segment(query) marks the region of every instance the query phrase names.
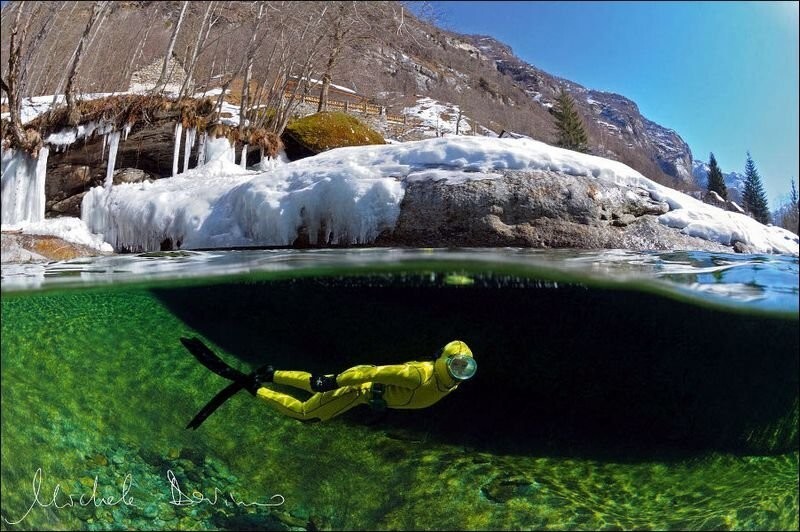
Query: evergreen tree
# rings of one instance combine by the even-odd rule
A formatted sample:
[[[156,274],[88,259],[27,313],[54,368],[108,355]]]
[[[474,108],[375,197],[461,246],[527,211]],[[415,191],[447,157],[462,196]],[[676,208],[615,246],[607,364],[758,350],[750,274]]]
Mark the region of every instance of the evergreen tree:
[[[581,119],[574,107],[574,103],[571,97],[562,87],[556,100],[556,104],[552,111],[556,121],[555,125],[558,131],[558,136],[557,145],[564,148],[576,151],[584,152],[588,152],[587,137]]]
[[[747,152],[747,158],[745,170],[745,187],[743,195],[743,206],[746,212],[752,217],[761,223],[766,224],[770,222],[770,214],[768,208],[768,203],[761,179],[749,152]]]
[[[774,218],[780,226],[796,234],[800,234],[800,200],[794,178],[792,178],[789,198],[789,202],[780,207]]]
[[[707,189],[710,192],[715,192],[724,199],[727,199],[727,190],[722,173],[712,152],[710,154]]]

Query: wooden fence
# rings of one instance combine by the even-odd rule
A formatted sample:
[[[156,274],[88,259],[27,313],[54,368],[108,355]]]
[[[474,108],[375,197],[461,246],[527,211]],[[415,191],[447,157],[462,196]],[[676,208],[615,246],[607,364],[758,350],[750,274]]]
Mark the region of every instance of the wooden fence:
[[[371,115],[385,116],[388,122],[398,124],[406,124],[407,120],[406,116],[387,113],[385,107],[365,102],[352,102],[328,99],[327,106],[329,110],[334,110],[346,112],[356,112]],[[320,98],[315,96],[300,94],[300,102],[315,105],[319,104]]]

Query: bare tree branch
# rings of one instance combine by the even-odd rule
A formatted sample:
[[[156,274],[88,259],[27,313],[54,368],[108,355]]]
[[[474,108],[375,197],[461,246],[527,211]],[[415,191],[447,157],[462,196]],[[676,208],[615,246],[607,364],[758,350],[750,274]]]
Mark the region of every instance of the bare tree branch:
[[[163,91],[166,85],[167,79],[167,73],[169,61],[172,55],[179,31],[181,25],[183,21],[184,17],[189,1],[185,0],[174,29],[165,56],[161,74],[153,90],[154,93],[159,93]]]
[[[95,2],[93,9],[88,22],[79,42],[74,58],[68,71],[65,95],[68,111],[68,123],[75,126],[80,120],[80,112],[75,101],[73,91],[75,79],[82,56],[85,44],[99,16],[106,8],[108,2]]]

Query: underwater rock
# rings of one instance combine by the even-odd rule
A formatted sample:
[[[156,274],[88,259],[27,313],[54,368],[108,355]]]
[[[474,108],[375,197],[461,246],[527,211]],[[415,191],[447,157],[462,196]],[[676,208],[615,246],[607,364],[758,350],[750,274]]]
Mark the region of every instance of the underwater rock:
[[[500,477],[496,478],[487,484],[481,487],[481,493],[489,500],[496,503],[504,503],[513,498],[527,496],[535,490],[535,484],[530,480],[522,476],[515,475],[510,477]]]

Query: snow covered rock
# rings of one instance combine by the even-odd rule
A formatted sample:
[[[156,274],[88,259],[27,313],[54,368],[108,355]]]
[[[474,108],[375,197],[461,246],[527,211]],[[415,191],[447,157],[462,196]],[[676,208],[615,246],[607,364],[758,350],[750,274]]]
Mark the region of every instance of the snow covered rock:
[[[724,211],[649,180],[626,165],[606,159],[565,150],[532,140],[478,137],[448,137],[396,144],[340,148],[265,171],[245,170],[224,156],[172,178],[146,183],[94,188],[83,198],[82,217],[91,232],[99,233],[118,250],[157,250],[167,245],[183,249],[252,246],[405,245],[412,246],[505,246],[651,249],[695,249],[798,254],[798,236],[778,227],[764,226],[745,215]]]

